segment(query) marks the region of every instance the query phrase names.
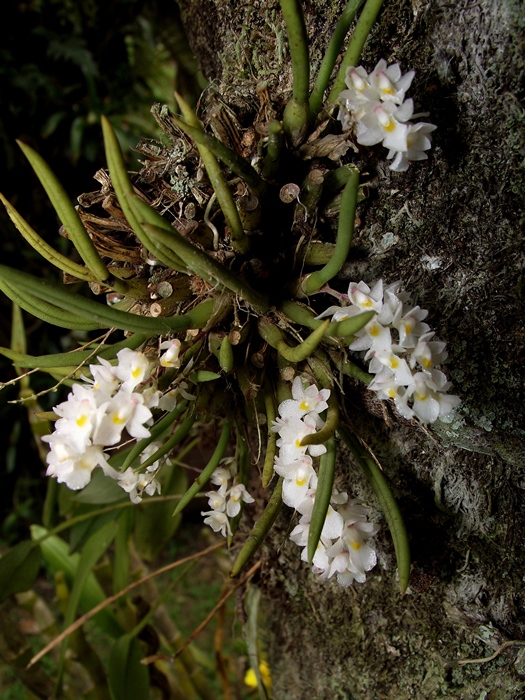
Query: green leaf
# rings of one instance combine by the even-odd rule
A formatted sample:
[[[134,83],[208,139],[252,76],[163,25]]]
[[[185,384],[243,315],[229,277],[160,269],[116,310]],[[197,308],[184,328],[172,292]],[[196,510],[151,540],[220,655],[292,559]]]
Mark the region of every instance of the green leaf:
[[[335,474],[335,463],[336,451],[334,438],[331,438],[326,444],[327,452],[320,457],[320,463],[317,487],[311,519],[308,537],[308,560],[311,565],[319,542],[329,506],[332,492]]]
[[[31,538],[40,545],[43,558],[47,566],[52,573],[63,572],[70,584],[74,581],[79,563],[80,558],[78,554],[69,555],[68,544],[56,535],[50,535],[47,529],[37,525],[31,525]],[[106,599],[106,596],[98,581],[92,572],[88,572],[84,582],[79,601],[79,606],[82,612],[87,612]],[[108,608],[104,608],[93,618],[109,636],[118,637],[122,632],[122,628],[114,615]]]
[[[69,292],[62,288],[23,272],[0,265],[0,288],[8,286],[17,292],[32,296],[35,306],[46,305],[61,310],[64,315],[77,314],[91,324],[86,328],[92,330],[98,327],[117,328],[138,333],[164,333],[185,330],[192,328],[204,327],[214,309],[214,300],[204,301],[186,314],[174,317],[152,318],[124,312]],[[14,298],[16,303],[38,316],[33,309],[28,309]]]
[[[211,476],[217,467],[225,452],[231,432],[231,423],[228,419],[224,424],[217,446],[209,462],[184,495],[178,504],[173,514],[174,516],[181,512],[186,506],[196,495]]]
[[[85,543],[95,534],[109,522],[115,520],[115,513],[110,511],[81,522],[71,528],[70,533],[70,555],[82,549]],[[75,517],[95,509],[87,507],[80,507],[75,513]]]
[[[86,265],[99,281],[106,281],[111,277],[82,222],[76,210],[70,201],[67,194],[57,178],[43,158],[30,147],[18,141],[19,146],[29,161],[34,171],[44,188],[60,220],[66,229],[71,240]]]
[[[162,552],[166,546],[170,542],[182,519],[181,515],[173,516],[173,504],[170,500],[165,502],[157,503],[155,507],[137,507],[135,514],[135,528],[134,539],[140,556],[148,561],[154,561]],[[187,473],[185,469],[174,464],[163,466],[158,477],[161,485],[161,494],[166,495],[183,494],[187,488]]]
[[[89,579],[93,576],[93,570],[97,562],[107,549],[116,535],[118,524],[114,517],[90,537],[84,545],[74,573],[72,588],[70,592],[64,623],[65,628],[69,627],[75,620],[78,607]],[[65,657],[70,637],[68,636],[63,641],[61,645],[58,677],[61,678],[64,670]]]
[[[104,505],[126,500],[128,497],[121,487],[112,479],[105,476],[102,470],[98,469],[93,472],[92,479],[84,489],[71,493],[71,499],[78,503],[94,505]]]
[[[143,655],[139,642],[133,636],[126,634],[119,638],[112,648],[108,666],[109,670],[108,677],[108,683],[112,700],[148,700],[150,686],[149,669],[141,663]]]
[[[15,362],[18,367],[25,368],[52,368],[77,367],[86,362],[94,363],[98,357],[110,360],[116,357],[117,352],[124,348],[128,348],[135,350],[149,338],[151,334],[145,334],[135,333],[127,339],[110,345],[102,344],[97,348],[86,350],[81,350],[37,356],[32,356],[6,348],[0,347],[0,354],[4,355]]]
[[[41,558],[41,554],[40,547],[31,541],[23,541],[11,548],[4,554],[0,560],[0,604],[13,594],[28,590],[34,583],[37,577],[39,570]]]
[[[117,137],[108,119],[102,115],[101,120],[106,157],[112,182],[117,198],[129,224],[137,237],[146,248],[153,252],[151,241],[141,225],[141,221],[136,210],[136,202],[141,200],[134,193],[134,189],[128,174]],[[186,270],[184,264],[175,256],[161,247],[155,254],[166,266],[182,271]],[[162,218],[159,214],[145,203],[143,203],[148,210],[147,217],[158,217]],[[149,222],[149,218],[144,219]]]
[[[0,289],[15,303],[23,309],[34,316],[48,323],[72,330],[83,330],[88,331],[100,328],[99,324],[91,322],[80,316],[61,309],[45,301],[45,299],[38,299],[33,295],[29,294],[22,288],[9,284],[4,280],[0,279]]]
[[[255,524],[251,532],[240,551],[235,561],[230,574],[231,578],[237,576],[261,545],[274,523],[279,513],[282,506],[282,495],[283,477],[280,477],[272,495],[264,511]]]
[[[0,192],[0,200],[4,205],[11,220],[17,229],[28,243],[49,262],[57,267],[64,272],[85,281],[94,281],[97,279],[93,273],[84,266],[74,262],[54,249],[43,239],[38,234],[6,199]]]
[[[338,432],[348,446],[372,486],[387,521],[394,545],[398,569],[399,581],[401,592],[405,594],[409,581],[411,562],[410,550],[407,533],[403,518],[386,478],[375,462],[361,444],[355,435],[345,426],[339,426]]]

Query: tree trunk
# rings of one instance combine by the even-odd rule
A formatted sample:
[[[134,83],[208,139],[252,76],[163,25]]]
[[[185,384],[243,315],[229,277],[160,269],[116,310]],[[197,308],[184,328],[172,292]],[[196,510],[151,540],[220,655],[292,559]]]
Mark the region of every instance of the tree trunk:
[[[514,700],[525,696],[523,517],[524,513],[523,348],[522,198],[525,119],[523,81],[525,61],[519,39],[525,20],[521,0],[387,0],[359,62],[370,71],[381,57],[417,72],[411,91],[417,111],[430,111],[429,121],[438,125],[429,161],[412,164],[407,174],[389,171],[384,149],[377,147],[377,170],[362,174],[369,182],[370,197],[361,205],[355,251],[344,273],[350,279],[370,283],[381,277],[388,283],[401,279],[416,303],[429,310],[430,325],[448,345],[447,372],[463,402],[453,419],[429,429],[404,421],[351,385],[346,386],[348,416],[377,457],[402,508],[411,542],[413,566],[408,594],[399,595],[392,542],[370,487],[349,456],[340,458],[338,485],[375,507],[382,527],[376,539],[379,561],[365,584],[342,590],[335,582],[319,582],[299,558],[299,549],[288,540],[291,512],[282,513],[265,554],[267,560],[259,585],[265,595],[266,643],[273,675],[274,697],[281,700],[445,698]],[[261,109],[264,92],[258,83],[263,79],[276,112],[290,95],[291,79],[289,58],[279,3],[262,0],[242,4],[232,0],[178,0],[189,39],[216,96],[232,107],[242,122]],[[304,2],[313,66],[317,64],[344,3],[338,0]]]

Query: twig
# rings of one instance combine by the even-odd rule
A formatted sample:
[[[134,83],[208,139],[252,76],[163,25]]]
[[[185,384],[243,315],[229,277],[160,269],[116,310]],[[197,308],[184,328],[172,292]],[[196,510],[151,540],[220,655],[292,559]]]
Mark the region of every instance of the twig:
[[[525,646],[525,641],[519,640],[509,640],[511,641],[504,642],[493,654],[488,657],[476,659],[465,659],[455,662],[455,665],[461,666],[469,664],[480,664],[487,663],[493,660],[505,649],[510,646]]]
[[[32,666],[68,636],[103,609],[114,602],[134,588],[159,575],[194,560],[204,556],[224,546],[225,542],[219,542],[197,553],[176,561],[148,574],[139,580],[132,583],[117,593],[103,601],[73,623],[48,644],[30,660],[26,668],[28,669]]]
[[[239,588],[245,584],[256,572],[262,566],[262,560],[259,560],[235,586],[222,597],[209,614],[203,621],[185,641],[174,655],[155,654],[144,658],[141,663],[146,665],[154,662],[160,659],[174,661],[193,640],[202,632],[218,611],[233,594]]]

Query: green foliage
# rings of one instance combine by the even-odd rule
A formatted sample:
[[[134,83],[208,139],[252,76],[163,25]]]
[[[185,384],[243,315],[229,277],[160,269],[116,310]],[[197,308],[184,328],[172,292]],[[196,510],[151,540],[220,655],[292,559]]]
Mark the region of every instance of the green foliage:
[[[112,700],[128,700],[132,697],[138,700],[148,700],[150,691],[149,672],[147,667],[141,664],[143,653],[139,643],[132,635],[122,635],[115,643],[112,649],[109,661],[109,674],[108,679]]]
[[[161,594],[152,579],[158,574],[202,556],[195,554],[148,574],[144,561],[158,561],[181,532],[181,525],[219,467],[235,477],[236,497],[210,518],[213,529],[225,533],[229,547],[240,532],[244,502],[253,502],[245,487],[261,477],[252,468],[251,437],[267,422],[266,454],[259,492],[266,505],[239,552],[229,574],[238,576],[262,544],[282,509],[283,477],[269,492],[277,443],[272,427],[279,404],[291,397],[290,379],[303,373],[331,393],[323,429],[299,441],[300,447],[323,445],[308,541],[308,560],[312,563],[326,519],[336,475],[336,430],[351,445],[357,462],[371,482],[391,528],[398,561],[401,589],[406,590],[410,566],[407,538],[397,505],[378,469],[339,422],[343,373],[367,381],[363,369],[350,370],[345,347],[375,314],[369,311],[338,323],[320,319],[316,293],[339,294],[329,287],[348,259],[359,196],[359,172],[352,165],[335,169],[326,159],[311,166],[303,145],[326,127],[315,122],[339,48],[358,4],[349,6],[328,54],[312,101],[306,31],[299,2],[281,0],[293,65],[293,98],[267,126],[257,116],[250,126],[257,135],[249,153],[208,133],[187,99],[177,95],[180,117],[166,106],[153,112],[169,143],[141,144],[147,159],[139,175],[130,176],[119,142],[122,123],[119,114],[101,117],[108,174],[100,196],[83,196],[77,209],[43,158],[27,145],[21,144],[83,264],[48,245],[2,196],[9,217],[34,249],[68,275],[89,282],[92,290],[107,296],[108,305],[39,277],[0,264],[0,288],[17,306],[46,322],[84,333],[107,328],[108,334],[72,352],[33,357],[27,353],[19,309],[11,348],[0,349],[18,368],[41,369],[67,383],[91,372],[90,391],[100,390],[100,380],[89,364],[98,356],[105,372],[131,349],[141,348],[144,362],[151,359],[155,371],[125,395],[132,405],[151,403],[147,433],[128,427],[128,436],[90,444],[83,450],[114,450],[81,491],[48,488],[44,527],[32,525],[33,542],[21,542],[0,560],[0,584],[5,598],[33,586],[42,557],[47,572],[54,577],[65,620],[56,687],[71,673],[67,645],[89,645],[79,628],[91,616],[112,643],[107,669],[100,671],[97,654],[88,648],[83,667],[102,697],[147,699],[154,684],[180,698],[218,697],[205,675],[206,657],[183,641],[165,606],[174,580]],[[47,34],[49,59],[71,65],[87,84],[88,101],[70,122],[69,148],[74,162],[89,151],[87,127],[101,115],[103,71],[90,52],[84,30],[100,21],[101,9],[96,3],[74,8],[55,0],[60,22],[75,29],[63,42],[59,31]],[[127,63],[160,98],[174,76],[164,60],[162,72],[155,72],[157,36],[145,18],[139,20],[140,39],[127,37]],[[249,651],[260,697],[269,698],[270,688],[258,646],[259,597],[254,592],[249,599]],[[222,592],[214,651],[224,696],[230,696],[233,675],[223,654],[225,600],[239,584],[229,581]],[[75,490],[81,484],[69,481],[71,471],[91,469],[86,458],[62,448],[55,466],[50,458],[48,472]],[[357,56],[382,2],[368,0],[350,45]],[[62,110],[50,115],[44,131],[49,139],[69,118]],[[201,456],[198,476],[189,486],[184,461],[196,452]],[[338,225],[333,227],[325,208],[337,195]],[[201,551],[213,563],[230,568],[226,560],[211,558],[216,545]],[[89,210],[93,201],[109,211],[105,219]],[[20,378],[26,400],[35,402],[26,377]],[[223,424],[213,448],[200,446]],[[68,424],[72,431],[85,426],[85,414]],[[116,328],[126,332],[125,340],[109,342]],[[115,410],[110,421],[119,426],[125,419]],[[94,432],[108,416],[97,413]],[[162,496],[146,498],[161,484]],[[161,636],[150,633],[153,622],[161,628]],[[240,580],[245,584],[261,563]],[[140,599],[129,593],[140,584]],[[52,529],[58,511],[63,521]],[[78,610],[86,615],[75,623]],[[68,540],[58,535],[69,529]],[[172,660],[174,671],[162,662]],[[148,663],[157,663],[150,675]]]

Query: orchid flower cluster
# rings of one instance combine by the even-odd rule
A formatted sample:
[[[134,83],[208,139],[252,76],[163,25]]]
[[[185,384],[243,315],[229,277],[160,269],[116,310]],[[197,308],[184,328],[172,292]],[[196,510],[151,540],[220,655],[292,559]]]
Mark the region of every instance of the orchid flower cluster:
[[[346,81],[348,89],[341,92],[339,96],[340,105],[339,118],[345,131],[355,126],[357,141],[360,145],[370,146],[381,143],[389,150],[386,158],[393,159],[389,169],[396,171],[407,171],[410,161],[426,160],[428,156],[425,152],[431,147],[431,134],[437,127],[429,123],[421,122],[414,124],[408,120],[428,115],[427,113],[413,114],[414,107],[412,98],[405,99],[405,94],[412,82],[415,72],[411,71],[402,76],[398,63],[387,66],[386,60],[381,59],[370,74],[361,66],[347,68]]]
[[[307,547],[309,530],[316,492],[317,480],[313,459],[326,453],[325,445],[301,445],[303,438],[322,429],[324,422],[319,415],[328,407],[329,389],[319,390],[313,383],[305,388],[301,377],[295,377],[292,387],[292,399],[285,400],[279,406],[279,417],[270,429],[280,435],[277,441],[279,452],[275,459],[274,471],[283,478],[282,498],[284,503],[293,508],[301,515],[299,523],[291,533],[290,539],[303,548],[301,559],[308,562]],[[355,500],[350,500],[346,492],[341,493],[334,487],[318,545],[313,558],[313,570],[323,579],[329,579],[336,573],[339,584],[347,588],[354,580],[362,584],[366,579],[366,573],[375,566],[377,559],[375,550],[365,542],[378,531],[378,526],[368,521],[369,508]]]
[[[444,373],[435,368],[446,360],[445,342],[433,340],[435,334],[424,321],[429,311],[409,305],[409,295],[399,291],[399,281],[385,287],[380,279],[372,288],[362,281],[358,283],[350,283],[347,295],[339,295],[349,305],[329,307],[320,317],[332,315],[334,322],[355,316],[365,311],[375,311],[376,315],[356,334],[356,338],[349,347],[354,351],[366,351],[365,360],[369,360],[369,372],[375,375],[368,388],[374,391],[381,400],[393,399],[397,410],[405,419],[416,417],[423,423],[430,423],[451,413],[454,407],[460,403],[459,397],[446,393],[451,386]],[[396,333],[396,339],[392,338],[392,331]]]
[[[158,460],[146,468],[145,472],[138,472],[129,467],[123,473],[110,466],[105,448],[119,445],[125,430],[130,437],[137,440],[150,437],[149,427],[153,423],[152,408],[160,407],[165,409],[173,404],[173,397],[165,396],[152,385],[145,389],[144,384],[149,378],[153,366],[144,354],[124,348],[117,353],[118,364],[114,367],[105,359],[98,357],[99,365],[89,365],[92,380],[84,377],[84,383],[75,383],[67,399],[53,409],[58,416],[53,434],[41,438],[51,446],[47,458],[47,475],[55,477],[59,483],[65,483],[70,489],[80,490],[90,482],[93,470],[97,467],[101,467],[105,475],[114,479],[130,496],[132,503],[141,502],[143,491],[149,495],[160,492],[160,485],[155,476],[166,460]],[[141,454],[140,463],[144,462],[152,456],[161,445],[157,442],[151,442]]]
[[[248,503],[253,503],[254,499],[248,492],[243,484],[239,483],[234,483],[230,486],[230,482],[233,478],[230,468],[222,467],[218,467],[211,476],[211,482],[220,487],[216,490],[213,490],[206,493],[211,510],[200,513],[205,516],[204,523],[210,526],[214,532],[219,532],[224,536],[232,536],[232,530],[230,522],[230,518],[234,518],[240,513],[241,507],[241,501]],[[229,457],[223,463],[228,463]]]

